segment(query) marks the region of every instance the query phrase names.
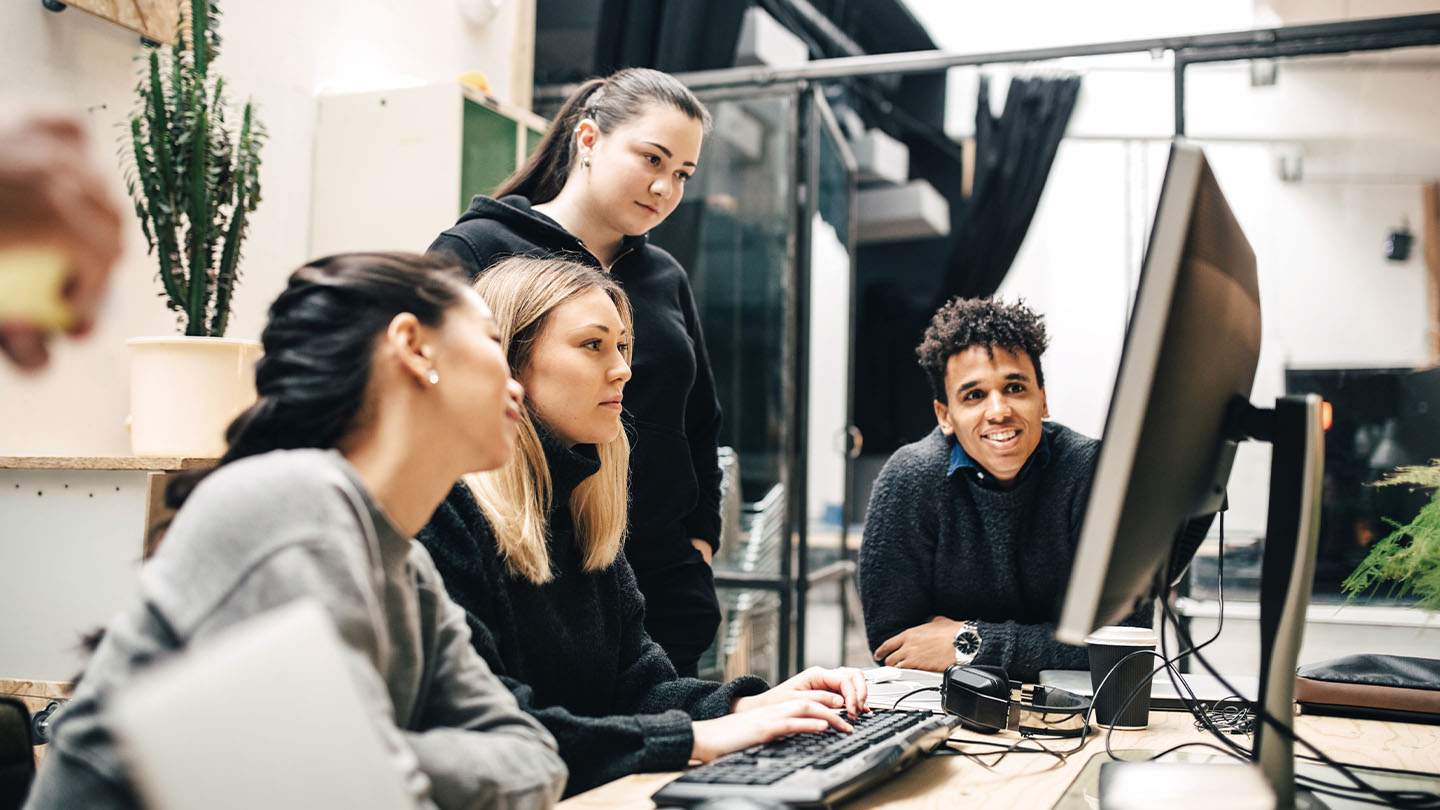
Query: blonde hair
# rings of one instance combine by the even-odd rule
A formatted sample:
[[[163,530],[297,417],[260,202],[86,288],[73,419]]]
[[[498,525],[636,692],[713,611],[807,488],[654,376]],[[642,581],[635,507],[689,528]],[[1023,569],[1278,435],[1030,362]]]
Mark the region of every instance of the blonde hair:
[[[564,259],[515,257],[499,261],[481,273],[474,286],[491,309],[512,373],[518,378],[527,367],[536,344],[556,307],[598,288],[604,292],[615,305],[633,346],[633,317],[629,299],[615,281],[598,269]],[[499,551],[511,573],[540,585],[553,579],[548,550],[548,518],[552,495],[552,482],[536,424],[536,415],[527,393],[518,430],[514,454],[504,466],[492,471],[468,474],[463,478],[494,532]],[[597,446],[600,470],[579,484],[571,495],[569,504],[586,571],[602,570],[613,563],[621,550],[626,530],[628,501],[629,440],[623,428],[615,439]],[[623,349],[626,362],[631,362],[631,347]]]

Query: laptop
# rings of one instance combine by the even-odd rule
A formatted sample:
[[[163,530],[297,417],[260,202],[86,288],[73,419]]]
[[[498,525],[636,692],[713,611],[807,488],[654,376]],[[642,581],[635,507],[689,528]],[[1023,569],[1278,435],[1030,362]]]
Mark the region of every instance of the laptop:
[[[254,810],[312,810],[319,807],[342,807],[360,810],[410,810],[414,805],[346,666],[342,644],[329,617],[317,603],[306,599],[239,623],[218,638],[198,645],[148,671],[113,697],[113,726],[119,753],[147,807],[157,810]]]
[[[1238,696],[1208,673],[1184,673],[1178,676],[1200,702],[1209,704],[1237,701],[1242,698],[1246,701],[1254,702],[1258,693],[1258,676],[1227,676],[1227,680],[1243,694]],[[1078,695],[1089,697],[1093,695],[1090,672],[1086,670],[1043,670],[1038,681],[1043,685],[1057,687]],[[1185,711],[1186,707],[1169,674],[1163,671],[1153,676],[1150,706],[1152,710],[1173,711]]]

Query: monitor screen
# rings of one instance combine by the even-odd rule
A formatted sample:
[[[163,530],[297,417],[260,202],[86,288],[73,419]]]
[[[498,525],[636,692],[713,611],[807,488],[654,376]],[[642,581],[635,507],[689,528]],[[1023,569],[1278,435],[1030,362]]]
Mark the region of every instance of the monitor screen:
[[[1111,400],[1094,478],[1056,638],[1079,645],[1094,628],[1117,622],[1152,597],[1158,573],[1170,558],[1173,540],[1189,519],[1219,510],[1237,444],[1227,436],[1227,417],[1237,400],[1248,401],[1261,347],[1261,319],[1255,257],[1199,148],[1179,142],[1172,147]]]
[[[1388,519],[1405,523],[1431,500],[1427,490],[1401,486],[1373,486],[1401,466],[1424,465],[1440,456],[1440,368],[1352,367],[1341,368],[1287,367],[1283,375],[1287,394],[1316,393],[1332,407],[1333,418],[1324,436],[1324,488],[1314,589],[1315,601],[1344,602],[1341,583],[1362,562],[1372,545],[1392,531]],[[1407,605],[1414,600],[1383,590],[1366,596],[1367,603]],[[1225,559],[1227,581],[1231,574],[1231,559]]]

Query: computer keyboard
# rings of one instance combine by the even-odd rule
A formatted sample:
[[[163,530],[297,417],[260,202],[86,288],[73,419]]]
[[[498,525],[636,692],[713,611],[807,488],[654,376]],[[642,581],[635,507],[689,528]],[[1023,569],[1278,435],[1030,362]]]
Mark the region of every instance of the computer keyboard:
[[[944,741],[958,723],[958,718],[928,712],[876,711],[853,720],[854,732],[847,734],[831,729],[823,732],[798,734],[724,756],[691,770],[652,795],[657,806],[688,805],[725,795],[759,798],[796,807],[828,807],[874,785],[895,774]]]

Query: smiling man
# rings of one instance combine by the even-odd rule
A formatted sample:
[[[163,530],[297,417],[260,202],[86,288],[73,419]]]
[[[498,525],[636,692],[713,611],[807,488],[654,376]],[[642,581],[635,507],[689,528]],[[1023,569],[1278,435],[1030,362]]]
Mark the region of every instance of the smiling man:
[[[1042,668],[1086,669],[1086,650],[1053,639],[1097,457],[1098,443],[1057,423],[1044,421],[1048,411],[1040,358],[1048,342],[1041,317],[1022,303],[957,298],[937,311],[916,353],[931,383],[938,427],[921,440],[900,448],[887,462],[873,487],[860,554],[860,585],[868,641],[876,661],[895,666],[940,671],[955,663],[1003,666],[1012,678],[1033,682]]]

